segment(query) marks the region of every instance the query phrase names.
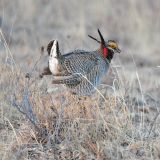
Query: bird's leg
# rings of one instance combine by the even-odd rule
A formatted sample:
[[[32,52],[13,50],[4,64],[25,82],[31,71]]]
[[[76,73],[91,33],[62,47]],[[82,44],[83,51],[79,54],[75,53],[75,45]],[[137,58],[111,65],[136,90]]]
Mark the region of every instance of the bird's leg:
[[[44,68],[43,72],[38,76],[41,78],[43,78],[44,75],[52,75],[51,70],[50,72],[49,67],[45,67],[47,68]]]

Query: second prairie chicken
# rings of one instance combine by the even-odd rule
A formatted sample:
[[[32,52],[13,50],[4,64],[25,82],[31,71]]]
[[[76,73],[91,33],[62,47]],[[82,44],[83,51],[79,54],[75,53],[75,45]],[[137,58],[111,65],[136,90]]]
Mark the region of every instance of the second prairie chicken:
[[[118,45],[115,41],[109,39],[106,43],[101,33],[98,28],[98,32],[100,37],[100,41],[93,37],[89,35],[89,37],[95,40],[99,43],[100,43],[100,47],[97,50],[93,51],[75,50],[72,52],[62,55],[59,49],[59,45],[57,40],[54,40],[49,43],[47,49],[49,57],[48,66],[41,75],[41,77],[44,75],[51,75],[51,73],[54,77],[54,80],[51,82],[54,84],[63,84],[68,88],[70,92],[79,96],[86,96],[90,95],[95,91],[95,87],[97,87],[101,82],[103,78],[107,73],[109,69],[109,66],[115,52],[120,52],[120,48],[119,50]]]

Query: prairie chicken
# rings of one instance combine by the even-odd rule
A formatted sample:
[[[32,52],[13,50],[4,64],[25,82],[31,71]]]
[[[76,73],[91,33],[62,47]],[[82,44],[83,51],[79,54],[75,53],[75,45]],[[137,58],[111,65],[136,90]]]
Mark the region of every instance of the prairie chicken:
[[[75,50],[75,51],[62,55],[59,49],[59,45],[57,40],[52,40],[48,45],[47,49],[49,57],[48,67],[44,69],[44,71],[41,75],[42,78],[44,74],[45,75],[51,75],[51,73],[54,77],[54,80],[51,82],[54,84],[63,84],[68,88],[70,92],[79,96],[88,96],[92,94],[97,86],[98,86],[105,75],[107,74],[109,67],[111,61],[115,52],[120,52],[120,48],[119,50],[118,45],[115,41],[111,40],[108,40],[108,42],[105,42],[103,37],[99,29],[98,28],[98,32],[100,37],[100,41],[93,37],[89,35],[88,36],[93,39],[100,43],[100,48],[94,51]]]

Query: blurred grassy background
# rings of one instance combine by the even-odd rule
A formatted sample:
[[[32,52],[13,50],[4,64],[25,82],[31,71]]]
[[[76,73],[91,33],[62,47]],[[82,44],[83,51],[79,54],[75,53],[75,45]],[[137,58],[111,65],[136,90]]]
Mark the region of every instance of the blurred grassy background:
[[[105,0],[95,1],[97,0],[79,1],[71,0],[67,1],[61,0],[46,1],[40,0],[15,0],[14,2],[10,0],[0,0],[0,10],[2,29],[7,35],[7,39],[11,39],[11,46],[18,46],[24,47],[22,51],[21,56],[27,52],[24,48],[32,48],[33,50],[43,44],[47,43],[51,39],[55,38],[59,40],[61,44],[61,48],[63,48],[65,52],[77,48],[81,48],[92,49],[92,47],[97,48],[96,44],[87,38],[87,34],[91,34],[97,36],[97,28],[101,29],[106,39],[115,39],[119,41],[124,50],[130,50],[134,54],[149,54],[153,58],[159,56],[160,30],[159,32],[160,24],[160,1],[158,0],[153,1],[145,0],[140,1],[136,0],[127,1],[127,0],[122,1],[112,0],[114,1]]]

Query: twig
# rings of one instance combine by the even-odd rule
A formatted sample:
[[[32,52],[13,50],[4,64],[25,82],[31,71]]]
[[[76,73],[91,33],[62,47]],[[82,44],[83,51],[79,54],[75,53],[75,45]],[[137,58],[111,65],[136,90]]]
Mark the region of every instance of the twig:
[[[39,57],[36,61],[34,65],[33,64],[33,68],[32,68],[30,73],[26,73],[25,78],[26,78],[30,79],[31,77],[31,75],[34,71],[37,65],[41,59],[44,52],[44,47],[42,45],[41,49],[41,53]]]
[[[12,129],[17,141],[18,145],[20,145],[21,144],[19,140],[18,139],[16,132],[12,124],[8,118],[4,117],[4,120],[5,118],[7,122],[8,122]]]
[[[149,138],[150,135],[153,129],[154,125],[156,122],[156,121],[158,118],[160,114],[160,112],[158,112],[153,121],[150,129],[147,137],[145,138]]]
[[[10,49],[9,48],[9,47],[6,41],[3,33],[0,27],[0,34],[2,39],[4,43],[4,45],[7,51],[7,53],[9,53],[10,57],[11,57],[12,61],[14,64],[17,70],[18,70],[18,68],[12,54]],[[9,54],[7,54],[6,58],[7,60],[9,56],[7,55]],[[12,70],[13,72],[13,68],[12,66]]]

